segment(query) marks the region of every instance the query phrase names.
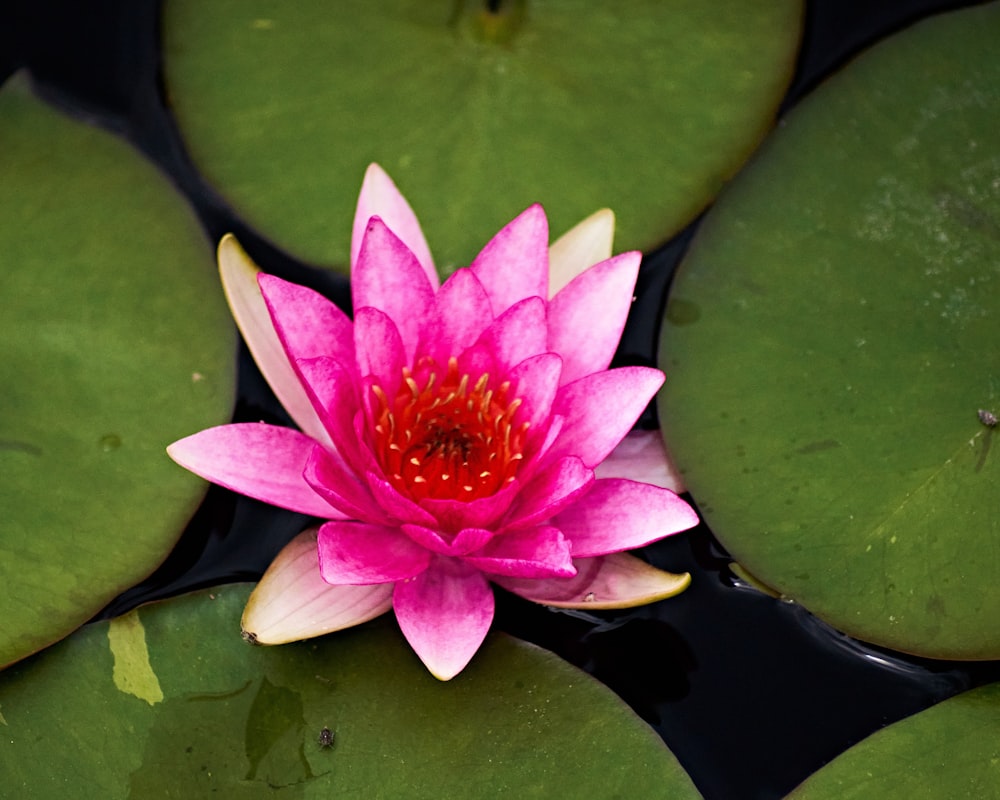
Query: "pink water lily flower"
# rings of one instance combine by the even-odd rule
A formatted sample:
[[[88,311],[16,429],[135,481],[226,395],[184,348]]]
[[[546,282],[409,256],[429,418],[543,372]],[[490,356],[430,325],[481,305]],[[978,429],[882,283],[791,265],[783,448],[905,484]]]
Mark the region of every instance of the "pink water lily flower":
[[[674,491],[661,445],[648,437],[624,437],[664,380],[659,370],[642,367],[608,369],[630,305],[641,254],[610,255],[613,216],[601,211],[551,246],[543,208],[533,205],[501,230],[471,263],[440,284],[424,236],[410,207],[383,170],[373,164],[366,173],[354,222],[351,252],[353,321],[327,299],[305,288],[259,272],[230,235],[218,247],[223,286],[245,339],[266,378],[301,430],[259,423],[223,425],[171,444],[168,453],[182,466],[214,482],[271,504],[327,520],[293,540],[273,563],[250,598],[243,620],[245,636],[260,643],[282,643],[349,627],[393,608],[403,634],[433,675],[447,681],[463,669],[481,645],[495,614],[492,583],[547,606],[599,609],[637,605],[673,595],[685,588],[690,576],[665,573],[624,552],[697,524],[697,515]],[[632,465],[661,486],[629,480]]]

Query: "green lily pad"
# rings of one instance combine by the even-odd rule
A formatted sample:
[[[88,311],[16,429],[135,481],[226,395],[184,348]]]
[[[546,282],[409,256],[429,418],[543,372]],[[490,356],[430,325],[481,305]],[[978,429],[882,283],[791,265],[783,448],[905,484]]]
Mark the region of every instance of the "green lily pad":
[[[855,637],[910,652],[941,658],[1000,658],[1000,584],[996,577],[996,550],[1000,529],[1000,442],[977,412],[1000,411],[1000,146],[998,138],[1000,5],[994,3],[925,21],[877,46],[830,80],[794,112],[710,213],[671,291],[662,342],[661,363],[668,376],[660,407],[667,442],[704,516],[724,546],[755,577]]]
[[[100,610],[112,597],[144,578],[166,557],[204,493],[205,484],[170,462],[163,450],[172,440],[230,418],[234,392],[234,333],[213,266],[213,255],[192,212],[162,174],[127,144],[100,130],[63,116],[34,97],[20,75],[0,90],[0,243],[4,284],[0,315],[0,475],[0,665],[8,664],[66,635]]]
[[[774,113],[791,76],[800,35],[802,4],[799,0],[728,0],[707,5],[700,0],[646,0],[634,4],[504,1],[498,14],[487,13],[485,2],[391,0],[278,4],[264,0],[171,0],[164,6],[165,70],[172,105],[196,165],[245,219],[289,251],[309,261],[347,265],[353,209],[366,165],[376,160],[392,175],[417,212],[440,267],[467,264],[495,231],[531,202],[545,203],[554,233],[561,233],[598,208],[611,206],[619,217],[617,247],[648,249],[672,235],[704,208],[772,126]]]
[[[700,796],[657,735],[608,689],[546,651],[502,635],[492,635],[469,667],[451,682],[441,683],[428,674],[389,618],[316,640],[277,647],[252,647],[239,638],[239,617],[250,588],[228,586],[142,608],[117,620],[86,627],[47,652],[0,675],[3,744],[0,765],[5,787],[18,787],[18,797],[53,797],[68,786],[80,786],[104,800],[129,797],[310,797],[458,798],[481,797],[696,798]]]
[[[945,797],[974,799],[1000,797],[1000,684],[992,684],[955,697],[876,733],[841,755],[794,790],[785,800],[867,800],[871,798],[905,798],[909,800],[938,800]]]

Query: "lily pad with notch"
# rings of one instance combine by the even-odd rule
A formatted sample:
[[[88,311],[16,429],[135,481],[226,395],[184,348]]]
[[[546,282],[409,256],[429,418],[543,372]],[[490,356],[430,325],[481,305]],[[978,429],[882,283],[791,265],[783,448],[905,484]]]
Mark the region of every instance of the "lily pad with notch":
[[[509,1],[494,3],[447,0],[276,4],[259,0],[169,0],[164,15],[165,71],[172,108],[197,167],[243,218],[283,248],[306,260],[346,267],[356,191],[368,162],[378,161],[395,179],[416,209],[443,272],[470,262],[489,235],[534,201],[545,204],[554,231],[564,231],[599,207],[612,207],[618,216],[618,248],[646,250],[664,241],[702,211],[768,131],[793,70],[803,13],[801,1],[727,0],[709,7],[699,0],[647,0],[630,4]]]

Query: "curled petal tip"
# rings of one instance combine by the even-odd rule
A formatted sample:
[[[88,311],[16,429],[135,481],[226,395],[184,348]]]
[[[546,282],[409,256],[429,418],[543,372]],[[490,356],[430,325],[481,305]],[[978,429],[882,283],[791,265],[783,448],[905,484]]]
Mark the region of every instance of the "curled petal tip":
[[[249,262],[249,258],[242,249],[235,234],[227,231],[221,238],[217,247],[217,254],[228,253],[241,253]]]
[[[684,591],[691,583],[690,573],[675,574],[656,568],[636,557],[623,552],[595,558],[573,559],[578,571],[576,576],[570,579],[528,580],[503,578],[495,580],[499,585],[531,601],[558,608],[601,610],[627,608],[643,605],[672,597]]]

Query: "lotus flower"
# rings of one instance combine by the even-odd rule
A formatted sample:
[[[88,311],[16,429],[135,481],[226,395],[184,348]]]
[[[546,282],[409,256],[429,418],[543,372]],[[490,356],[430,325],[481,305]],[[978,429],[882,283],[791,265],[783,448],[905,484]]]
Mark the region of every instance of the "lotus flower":
[[[648,439],[627,439],[620,458],[614,452],[664,380],[659,370],[641,367],[608,368],[631,304],[640,253],[609,257],[613,216],[600,211],[554,244],[550,271],[547,220],[541,206],[533,205],[501,230],[473,261],[440,284],[424,236],[409,205],[383,171],[373,164],[366,173],[354,222],[351,254],[354,322],[329,301],[308,289],[259,272],[230,235],[219,244],[220,271],[231,308],[258,365],[301,431],[262,423],[234,424],[208,429],[172,444],[167,451],[179,464],[209,480],[265,502],[327,520],[293,540],[272,564],[249,600],[243,621],[244,635],[256,642],[281,644],[360,623],[392,608],[405,637],[434,676],[446,681],[461,671],[480,647],[494,616],[493,583],[530,600],[557,607],[612,608],[646,603],[683,591],[690,577],[663,572],[624,552],[697,524],[697,514],[671,490],[622,477],[639,461],[647,475],[667,477],[665,458]]]

